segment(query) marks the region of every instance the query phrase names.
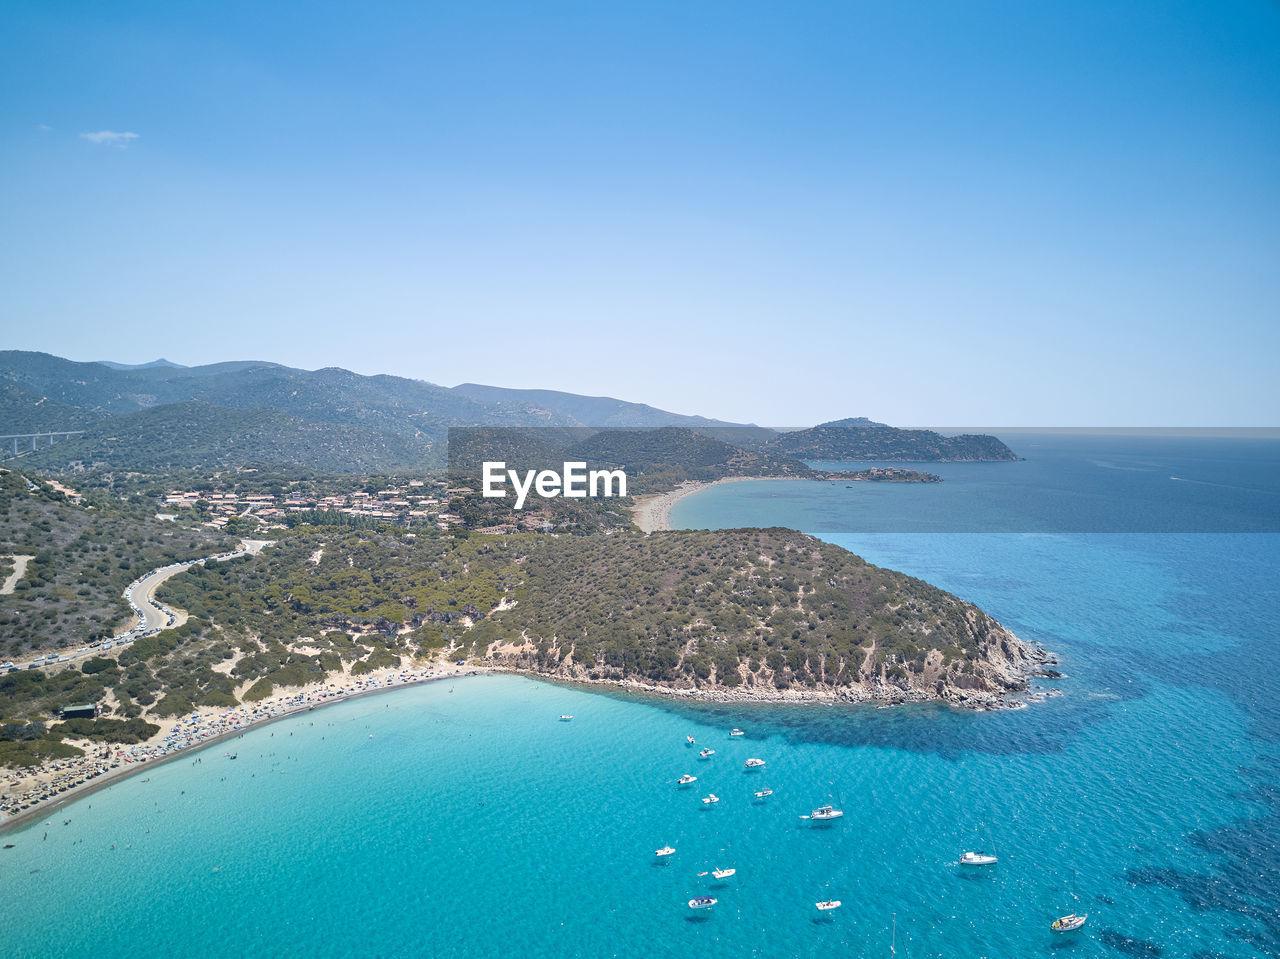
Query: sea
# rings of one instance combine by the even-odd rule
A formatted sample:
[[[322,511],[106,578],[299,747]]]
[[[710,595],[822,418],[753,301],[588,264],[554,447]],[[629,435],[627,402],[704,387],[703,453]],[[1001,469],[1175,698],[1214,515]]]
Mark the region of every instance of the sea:
[[[1280,945],[1280,440],[1266,437],[1043,433],[1001,435],[1023,459],[1017,463],[928,464],[942,484],[762,481],[717,485],[678,502],[671,521],[682,527],[790,526],[956,593],[1059,656],[1062,679],[1035,681],[1048,698],[1018,710],[974,714],[935,707],[700,705],[498,675],[442,681],[352,700],[277,722],[152,768],[0,837],[0,956],[9,957],[690,957],[1279,957]],[[1089,915],[1080,932],[1055,935],[1049,924],[1068,912]],[[960,853],[981,848],[999,856],[996,866],[959,867]],[[845,811],[830,825],[803,818],[827,802]],[[718,900],[709,911],[687,908],[696,895]],[[748,756],[767,760],[763,770],[745,770]],[[841,900],[841,908],[819,914],[821,900]],[[688,789],[674,783],[684,772],[699,777]]]

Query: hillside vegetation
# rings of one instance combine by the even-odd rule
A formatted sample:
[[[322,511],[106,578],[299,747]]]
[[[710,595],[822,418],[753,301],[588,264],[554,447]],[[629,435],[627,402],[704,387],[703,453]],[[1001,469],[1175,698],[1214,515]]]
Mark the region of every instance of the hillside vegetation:
[[[837,421],[802,430],[784,433],[769,441],[767,448],[781,454],[808,460],[856,462],[867,461],[932,462],[949,461],[1013,461],[1019,458],[997,437],[981,434],[966,434],[947,436],[929,430],[896,428],[868,422],[860,418],[856,420]]]

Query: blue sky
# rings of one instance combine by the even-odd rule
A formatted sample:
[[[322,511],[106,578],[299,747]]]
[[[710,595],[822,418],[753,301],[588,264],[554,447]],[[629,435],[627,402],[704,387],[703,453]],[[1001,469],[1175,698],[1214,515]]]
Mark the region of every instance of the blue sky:
[[[733,420],[792,425],[857,414],[901,424],[1050,425],[1276,425],[1280,399],[1280,4],[1273,2],[915,2],[379,3],[9,3],[0,24],[0,346],[135,363],[162,356],[189,364],[244,358],[408,376],[448,385],[469,381],[610,395]]]

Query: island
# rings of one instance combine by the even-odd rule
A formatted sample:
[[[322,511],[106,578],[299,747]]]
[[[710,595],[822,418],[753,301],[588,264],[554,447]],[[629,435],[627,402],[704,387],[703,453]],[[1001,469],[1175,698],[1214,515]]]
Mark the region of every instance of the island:
[[[943,435],[931,430],[894,428],[862,418],[851,418],[828,422],[806,429],[784,432],[768,442],[765,448],[773,453],[810,461],[842,461],[853,462],[876,461],[920,462],[1014,462],[1020,458],[996,437],[984,434]]]

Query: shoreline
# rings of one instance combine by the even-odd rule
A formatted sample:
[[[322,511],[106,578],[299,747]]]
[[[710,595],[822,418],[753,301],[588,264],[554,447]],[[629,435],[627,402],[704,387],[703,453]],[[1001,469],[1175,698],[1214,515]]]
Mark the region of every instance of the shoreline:
[[[670,491],[636,497],[632,508],[633,523],[644,533],[671,530],[670,519],[670,510],[679,501],[697,492],[715,486],[728,483],[764,481],[823,481],[819,478],[791,476],[735,476],[722,478],[712,481],[686,481]]]
[[[861,685],[838,687],[827,686],[781,689],[757,686],[701,688],[682,688],[629,679],[582,677],[540,672],[501,664],[488,663],[483,670],[488,673],[514,675],[593,691],[603,688],[664,701],[681,701],[693,705],[740,705],[744,706],[797,705],[830,706],[841,705],[889,708],[912,705],[944,707],[962,712],[999,712],[1024,709],[1033,704],[1062,695],[1058,687],[1033,687],[1031,680],[1063,678],[1044,674],[1040,669],[1057,664],[1057,656],[1036,643],[1028,643],[1036,661],[1025,669],[1025,689],[1000,692],[964,690],[954,697],[931,694],[915,689],[905,690],[896,686],[877,685],[873,690]]]
[[[147,741],[126,746],[103,743],[86,747],[86,756],[47,761],[24,777],[37,781],[43,776],[52,777],[54,772],[62,772],[64,764],[76,764],[91,769],[108,762],[111,766],[80,783],[68,785],[63,792],[13,813],[0,810],[0,835],[6,834],[69,804],[137,774],[194,753],[212,745],[242,736],[244,732],[329,705],[436,681],[494,672],[489,666],[472,664],[464,666],[436,663],[421,668],[389,668],[358,678],[343,673],[252,705],[244,703],[232,708],[199,707],[192,715],[165,720],[171,728],[166,735],[164,726]],[[240,710],[249,710],[244,722],[199,735],[193,741],[186,736],[165,748],[192,716],[200,716],[196,723],[215,723]],[[359,683],[356,688],[342,687],[333,692],[336,680]],[[21,770],[7,769],[6,777],[23,774]],[[124,759],[125,752],[135,754],[141,750],[143,755]],[[165,746],[158,754],[148,752]],[[101,753],[116,754],[104,758]]]
[[[957,700],[894,688],[891,694],[882,696],[862,687],[770,689],[760,687],[700,689],[671,687],[630,679],[576,677],[546,673],[489,662],[462,666],[438,663],[416,668],[392,668],[368,674],[359,680],[345,673],[257,703],[222,709],[204,706],[188,716],[171,720],[168,734],[163,728],[146,741],[126,747],[131,756],[125,759],[126,746],[103,744],[97,754],[90,750],[84,757],[48,761],[27,778],[50,776],[69,763],[93,768],[106,761],[112,765],[80,783],[69,785],[56,796],[0,818],[1,836],[134,775],[243,735],[247,731],[326,706],[423,684],[469,676],[503,674],[574,687],[586,691],[616,691],[652,699],[687,702],[692,705],[731,705],[754,706],[785,705],[895,707],[910,705],[935,705],[968,712],[995,712],[1022,709],[1045,698],[1046,692],[1033,689],[1029,681],[1037,675],[1036,669],[1057,659],[1039,644],[1028,644],[1034,651],[1035,664],[1027,670],[1025,690],[1005,693],[973,692]],[[214,730],[182,732],[184,725],[215,724]],[[218,725],[242,710],[248,713],[228,728]],[[335,687],[336,681],[357,682],[356,686]],[[1062,694],[1051,687],[1047,695]]]

